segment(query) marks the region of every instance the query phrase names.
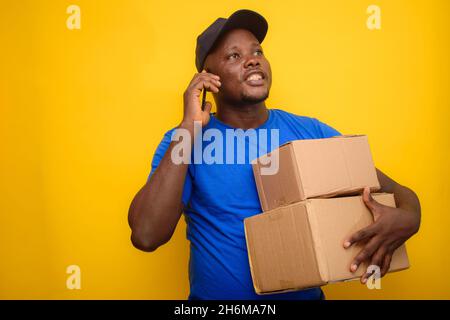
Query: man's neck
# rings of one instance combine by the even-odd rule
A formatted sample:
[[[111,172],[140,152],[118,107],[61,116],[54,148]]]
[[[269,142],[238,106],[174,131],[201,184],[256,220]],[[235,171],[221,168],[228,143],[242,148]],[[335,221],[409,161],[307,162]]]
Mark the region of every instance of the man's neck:
[[[217,105],[217,111],[216,116],[219,120],[228,125],[235,128],[240,128],[246,130],[252,128],[256,128],[260,126],[266,122],[269,114],[264,102],[255,104],[235,107],[228,105]]]

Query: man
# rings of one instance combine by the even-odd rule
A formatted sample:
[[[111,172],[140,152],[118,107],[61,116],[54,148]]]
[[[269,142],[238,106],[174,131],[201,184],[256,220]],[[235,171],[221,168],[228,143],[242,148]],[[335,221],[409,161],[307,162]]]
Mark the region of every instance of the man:
[[[183,211],[187,224],[187,237],[190,241],[191,254],[189,267],[190,285],[189,299],[323,299],[323,294],[320,288],[287,293],[259,296],[255,294],[250,274],[243,223],[244,218],[260,213],[261,209],[249,158],[244,164],[173,163],[172,155],[178,142],[170,140],[175,129],[183,129],[196,139],[202,133],[194,130],[194,122],[201,123],[203,132],[211,128],[225,135],[225,131],[232,129],[254,130],[259,133],[263,130],[278,130],[280,144],[293,140],[323,138],[339,135],[338,131],[316,119],[292,114],[276,109],[268,109],[265,104],[271,86],[272,78],[270,65],[263,53],[261,45],[268,28],[266,20],[254,11],[240,10],[231,15],[228,19],[219,18],[197,38],[196,66],[199,73],[195,75],[184,93],[184,113],[182,122],[175,128],[166,133],[155,153],[149,179],[132,201],[129,212],[129,221],[132,231],[131,240],[136,248],[146,251],[153,251],[170,239]],[[420,221],[420,205],[417,197],[412,190],[400,185],[377,169],[382,191],[394,193],[398,208],[390,208],[376,202],[365,189],[363,196],[364,201],[375,217],[375,223],[348,238],[342,245],[347,248],[357,242],[366,244],[349,267],[354,272],[363,261],[380,266],[382,275],[388,271],[393,251],[419,230]],[[210,114],[211,104],[207,102],[203,111],[199,100],[203,89],[212,92],[217,106],[217,114]],[[246,139],[244,148],[248,151],[249,143]],[[362,282],[366,282],[367,274],[361,277]]]

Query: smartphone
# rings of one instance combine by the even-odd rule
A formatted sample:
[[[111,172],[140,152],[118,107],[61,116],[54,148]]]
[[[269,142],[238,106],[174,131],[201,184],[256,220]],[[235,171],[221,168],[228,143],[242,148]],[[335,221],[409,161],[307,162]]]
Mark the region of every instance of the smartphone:
[[[202,97],[201,110],[204,111],[204,109],[206,102],[206,95],[207,91],[206,88],[203,88],[203,93]],[[205,70],[206,72],[211,73],[211,71],[207,68],[205,68]]]
[[[202,97],[201,110],[204,111],[204,109],[206,101],[206,92],[207,92],[206,88],[203,88],[203,93]],[[205,71],[208,72],[210,72],[207,67],[206,69],[205,67]]]
[[[205,87],[203,90],[202,101],[201,106],[201,110],[204,111],[205,104],[206,100],[206,91],[207,91]]]

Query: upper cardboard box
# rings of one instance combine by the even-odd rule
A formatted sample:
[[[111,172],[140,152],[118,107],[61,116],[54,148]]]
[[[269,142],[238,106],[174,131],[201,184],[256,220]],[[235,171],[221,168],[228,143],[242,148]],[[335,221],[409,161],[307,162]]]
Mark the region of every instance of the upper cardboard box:
[[[253,170],[261,205],[263,211],[271,210],[280,206],[290,204],[310,198],[321,197],[331,197],[339,195],[349,195],[358,193],[366,186],[370,187],[372,192],[378,191],[380,187],[366,135],[355,135],[353,136],[343,136],[321,139],[296,140],[283,145],[268,154],[256,159],[252,163]],[[278,151],[278,168],[273,175],[265,174],[264,169],[273,166],[274,156]]]
[[[373,223],[373,216],[364,203],[361,196],[352,196],[326,199],[310,199],[297,203],[282,207],[247,218],[244,221],[249,261],[255,291],[259,294],[265,294],[298,290],[319,286],[332,282],[343,281],[360,277],[367,268],[367,264],[362,264],[354,274],[349,269],[352,259],[359,253],[362,248],[361,244],[355,244],[346,250],[343,246],[344,240],[353,233]],[[405,244],[394,251],[389,272],[396,271],[408,268],[409,264]],[[395,202],[393,194],[372,194],[375,200],[385,205],[395,207]]]

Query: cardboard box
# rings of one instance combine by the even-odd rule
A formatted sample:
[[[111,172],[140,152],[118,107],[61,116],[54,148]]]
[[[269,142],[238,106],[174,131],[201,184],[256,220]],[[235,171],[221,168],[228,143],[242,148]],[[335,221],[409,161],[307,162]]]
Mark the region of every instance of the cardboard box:
[[[358,194],[366,186],[370,187],[372,192],[378,191],[380,187],[368,142],[367,136],[340,136],[324,139],[318,139],[296,140],[283,145],[270,153],[254,160],[252,164],[255,179],[262,209],[266,211],[285,205],[316,197],[331,197],[339,195],[345,195]],[[278,152],[278,169],[276,174],[270,175],[264,174],[264,167],[268,167],[269,160],[274,152]]]
[[[361,196],[351,196],[326,199],[311,199],[275,209],[246,219],[244,221],[249,260],[253,282],[256,293],[261,294],[291,291],[320,286],[332,282],[358,278],[367,270],[367,265],[362,264],[355,273],[351,273],[349,269],[352,260],[360,252],[362,245],[355,245],[347,249],[343,248],[343,243],[346,237],[372,223],[373,215],[365,205]],[[409,262],[404,244],[396,250],[393,256],[389,272],[405,269],[409,267]],[[392,194],[381,193],[373,195],[376,200],[383,204],[395,207],[395,201]]]

